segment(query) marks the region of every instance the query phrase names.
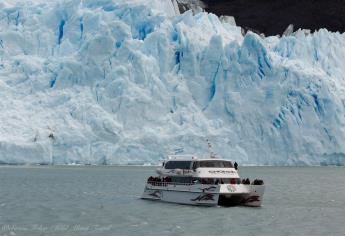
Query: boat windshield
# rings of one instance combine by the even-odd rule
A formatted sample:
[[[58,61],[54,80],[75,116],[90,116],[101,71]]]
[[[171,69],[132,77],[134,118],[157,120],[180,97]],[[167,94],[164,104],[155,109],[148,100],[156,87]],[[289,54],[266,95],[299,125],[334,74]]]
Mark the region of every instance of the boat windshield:
[[[230,161],[216,160],[210,160],[206,161],[198,161],[193,163],[193,169],[200,168],[233,168],[233,166],[231,162]]]
[[[191,169],[191,161],[168,161],[164,166],[165,169]]]

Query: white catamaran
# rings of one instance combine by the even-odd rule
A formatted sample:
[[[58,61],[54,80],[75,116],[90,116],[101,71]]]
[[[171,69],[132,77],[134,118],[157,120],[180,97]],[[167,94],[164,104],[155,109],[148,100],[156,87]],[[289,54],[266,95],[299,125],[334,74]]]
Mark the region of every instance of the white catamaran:
[[[263,181],[257,179],[252,182],[247,179],[240,179],[237,168],[231,161],[218,158],[199,159],[195,156],[189,155],[176,155],[169,156],[167,161],[163,162],[163,166],[157,169],[158,177],[149,177],[142,195],[142,199],[157,200],[183,204],[213,206],[219,205],[232,206],[236,205],[251,206],[261,206],[263,196],[265,187]]]

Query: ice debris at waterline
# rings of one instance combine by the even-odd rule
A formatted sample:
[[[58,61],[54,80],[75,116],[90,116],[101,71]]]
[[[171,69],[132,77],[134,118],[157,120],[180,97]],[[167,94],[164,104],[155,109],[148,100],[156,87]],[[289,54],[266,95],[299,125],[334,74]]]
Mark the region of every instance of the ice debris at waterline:
[[[345,35],[321,30],[313,34],[307,34],[301,30],[290,36],[262,38],[253,33],[241,35],[241,28],[221,20],[213,14],[199,13],[194,15],[190,10],[179,16],[175,1],[149,0],[114,1],[108,0],[32,1],[6,0],[0,2],[0,163],[17,163],[66,164],[70,163],[99,164],[155,163],[168,152],[178,147],[184,147],[185,153],[207,153],[206,137],[213,143],[213,152],[243,164],[293,165],[298,164],[345,164]]]

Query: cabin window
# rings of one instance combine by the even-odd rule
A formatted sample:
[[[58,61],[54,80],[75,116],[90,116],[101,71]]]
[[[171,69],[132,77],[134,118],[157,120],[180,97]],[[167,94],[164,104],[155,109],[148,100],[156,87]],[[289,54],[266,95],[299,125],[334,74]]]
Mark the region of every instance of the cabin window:
[[[239,178],[194,178],[192,179],[193,183],[210,184],[240,184],[240,182],[241,182]]]
[[[191,169],[191,161],[168,161],[165,165],[165,169]]]
[[[171,182],[180,183],[192,183],[192,177],[185,177],[171,176]]]
[[[231,162],[229,161],[201,161],[193,163],[193,169],[200,168],[198,167],[205,168],[233,168],[233,166]]]

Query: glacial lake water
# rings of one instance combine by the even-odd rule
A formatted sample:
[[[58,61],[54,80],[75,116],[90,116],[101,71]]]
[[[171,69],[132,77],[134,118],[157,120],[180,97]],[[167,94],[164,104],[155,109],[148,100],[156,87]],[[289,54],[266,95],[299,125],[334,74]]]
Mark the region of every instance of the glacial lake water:
[[[315,235],[345,235],[345,167],[240,167],[240,176],[254,178],[259,177],[265,180],[266,190],[262,208],[232,207],[198,207],[147,201],[139,199],[144,187],[146,178],[154,173],[154,167],[85,167],[81,166],[73,167],[11,167],[1,166],[0,171],[0,235],[137,235],[218,235]]]

